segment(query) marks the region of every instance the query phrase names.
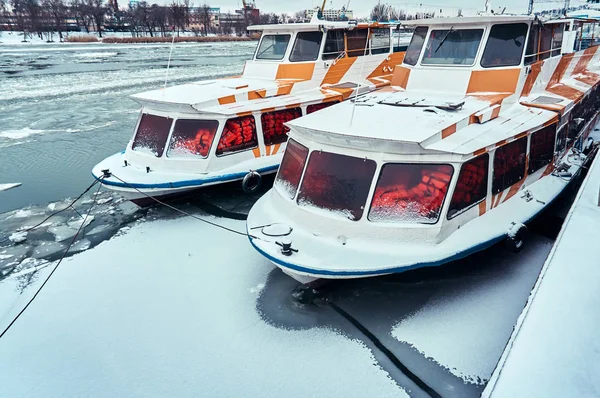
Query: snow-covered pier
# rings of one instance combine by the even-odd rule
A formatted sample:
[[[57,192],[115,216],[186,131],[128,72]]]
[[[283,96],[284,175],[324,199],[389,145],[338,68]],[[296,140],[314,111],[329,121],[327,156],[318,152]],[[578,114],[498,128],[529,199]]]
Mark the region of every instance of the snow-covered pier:
[[[484,392],[483,397],[532,397],[600,396],[600,339],[598,335],[600,328],[600,238],[600,157],[596,157],[568,215],[561,232],[549,256],[496,369]]]

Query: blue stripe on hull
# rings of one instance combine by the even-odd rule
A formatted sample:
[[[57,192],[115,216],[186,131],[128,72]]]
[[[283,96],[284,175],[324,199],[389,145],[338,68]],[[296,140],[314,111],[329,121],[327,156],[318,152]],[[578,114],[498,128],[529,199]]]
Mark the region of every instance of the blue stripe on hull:
[[[248,172],[243,172],[239,173],[233,173],[209,178],[163,183],[149,184],[128,182],[127,184],[117,181],[103,180],[102,183],[106,185],[126,188],[149,189],[170,189],[190,187],[199,187],[211,183],[229,182],[242,179]],[[261,174],[274,172],[278,170],[279,165],[276,165],[254,170]],[[99,179],[99,177],[92,173],[95,179]]]

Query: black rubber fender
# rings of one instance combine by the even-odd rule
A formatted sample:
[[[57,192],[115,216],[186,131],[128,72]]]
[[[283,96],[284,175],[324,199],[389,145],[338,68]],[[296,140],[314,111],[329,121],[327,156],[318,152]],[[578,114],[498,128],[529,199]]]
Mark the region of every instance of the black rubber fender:
[[[245,193],[252,193],[256,191],[261,188],[262,184],[262,176],[258,172],[254,171],[250,171],[249,173],[245,175],[242,181],[242,188]]]
[[[507,250],[513,253],[519,253],[523,248],[525,244],[527,236],[527,229],[525,225],[520,225],[522,226],[516,227],[516,231],[508,235],[505,242],[505,246]]]

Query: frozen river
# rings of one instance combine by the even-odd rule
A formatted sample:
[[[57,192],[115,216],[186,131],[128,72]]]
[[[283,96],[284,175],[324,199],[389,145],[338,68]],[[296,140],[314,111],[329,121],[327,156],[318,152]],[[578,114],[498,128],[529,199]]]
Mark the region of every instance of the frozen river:
[[[0,45],[0,147],[0,184],[22,182],[22,187],[1,193],[0,202],[0,213],[25,207],[32,204],[45,204],[78,194],[92,181],[90,172],[93,165],[107,156],[123,149],[131,136],[139,106],[127,97],[136,92],[163,87],[170,46],[162,45],[144,45],[58,44],[54,45]],[[169,78],[170,83],[180,83],[241,73],[244,61],[251,56],[256,42],[179,44],[174,47]]]

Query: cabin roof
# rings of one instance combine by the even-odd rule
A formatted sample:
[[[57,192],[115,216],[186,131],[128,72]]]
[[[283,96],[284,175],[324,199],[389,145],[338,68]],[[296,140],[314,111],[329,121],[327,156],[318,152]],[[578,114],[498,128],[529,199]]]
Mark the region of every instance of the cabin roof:
[[[518,104],[494,119],[483,123],[475,122],[472,116],[492,110],[494,105],[480,97],[467,95],[443,94],[432,92],[407,92],[387,93],[375,92],[358,98],[351,123],[350,119],[354,105],[351,100],[287,123],[299,134],[305,132],[313,135],[318,132],[325,132],[346,137],[349,143],[362,139],[403,143],[418,144],[424,149],[467,155],[471,154],[480,149],[511,137],[516,131],[523,132],[542,125],[555,117],[556,113],[542,109],[532,109]],[[454,110],[440,109],[457,104],[462,104],[461,108]],[[418,102],[422,105],[409,105]],[[451,129],[453,134],[446,135]],[[395,103],[401,105],[389,105]]]
[[[452,25],[456,26],[461,25],[467,25],[478,24],[478,25],[490,23],[510,23],[527,22],[533,20],[534,16],[510,15],[490,15],[488,16],[460,17],[422,19],[406,21],[402,21],[402,26],[429,26]]]
[[[319,20],[314,18],[310,22],[304,23],[267,24],[265,25],[253,25],[246,28],[251,31],[277,32],[278,31],[314,31],[322,28],[329,29],[347,29],[373,27],[386,27],[399,25],[396,23],[380,23],[376,22],[368,23],[359,23],[347,21],[335,21]]]

